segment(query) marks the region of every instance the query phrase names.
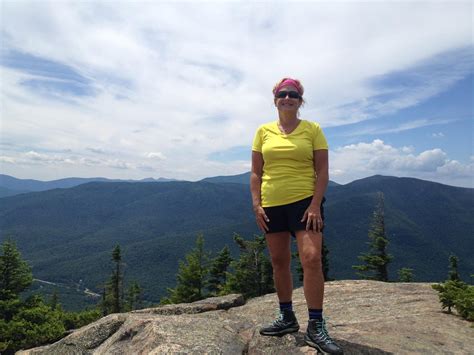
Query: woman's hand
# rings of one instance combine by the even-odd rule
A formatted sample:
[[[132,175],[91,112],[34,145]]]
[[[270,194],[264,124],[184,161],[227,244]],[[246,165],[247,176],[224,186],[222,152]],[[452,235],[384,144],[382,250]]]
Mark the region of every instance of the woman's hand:
[[[269,229],[266,223],[270,221],[265,212],[262,206],[259,205],[254,207],[254,212],[256,217],[256,221],[258,226],[262,231],[264,233],[266,233]]]
[[[306,231],[312,230],[316,233],[318,232],[322,232],[323,226],[323,221],[321,215],[320,208],[319,204],[318,206],[311,204],[310,205],[306,210],[301,221],[302,222],[306,221]]]

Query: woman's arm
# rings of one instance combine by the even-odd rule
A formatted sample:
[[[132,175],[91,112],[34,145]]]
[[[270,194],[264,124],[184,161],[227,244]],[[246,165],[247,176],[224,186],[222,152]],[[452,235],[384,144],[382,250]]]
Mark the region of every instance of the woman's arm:
[[[268,228],[266,224],[269,220],[265,213],[264,209],[261,205],[261,186],[263,170],[263,166],[264,162],[262,153],[254,151],[252,151],[252,163],[250,179],[250,186],[252,198],[253,209],[255,213],[256,217],[257,224],[262,231],[264,232],[268,230]]]
[[[328,150],[324,149],[320,150],[315,150],[313,156],[315,175],[316,173],[315,186],[315,192],[313,196],[312,204],[314,204],[319,207],[321,203],[325,193],[329,180],[328,165]]]
[[[329,181],[328,164],[328,150],[324,149],[319,150],[315,150],[313,156],[313,161],[315,173],[315,182],[313,198],[302,219],[302,222],[306,220],[306,231],[311,229],[315,232],[319,232],[322,231],[323,223],[320,210],[320,206]]]

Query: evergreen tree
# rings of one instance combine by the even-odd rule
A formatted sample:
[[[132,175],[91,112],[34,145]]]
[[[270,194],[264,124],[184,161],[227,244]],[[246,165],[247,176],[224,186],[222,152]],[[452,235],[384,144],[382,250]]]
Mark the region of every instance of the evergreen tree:
[[[227,280],[227,270],[232,260],[229,247],[226,245],[218,254],[212,261],[209,271],[209,279],[207,284],[207,288],[210,295],[215,296],[219,294],[222,290]]]
[[[57,310],[52,310],[43,300],[41,296],[33,295],[26,299],[21,305],[10,321],[6,322],[0,318],[0,343],[3,349],[0,348],[1,354],[12,354],[17,350],[24,348],[29,348],[60,339],[64,334],[65,329],[61,317],[61,311]]]
[[[226,293],[230,293],[234,292],[243,294],[247,298],[263,295],[274,291],[272,269],[271,262],[264,252],[266,246],[265,237],[256,235],[254,240],[245,240],[238,235],[234,235],[234,241],[238,244],[240,251],[240,255],[239,259],[232,262],[231,265],[234,270],[234,274],[228,273],[228,277],[227,282],[224,288]]]
[[[2,245],[2,254],[0,257],[0,301],[15,298],[23,291],[31,285],[33,279],[31,269],[27,263],[22,258],[14,242],[10,240],[6,240]]]
[[[383,193],[379,192],[377,197],[378,199],[376,208],[373,214],[372,223],[368,235],[370,240],[369,245],[369,252],[357,257],[366,264],[353,266],[353,268],[359,271],[358,275],[369,279],[383,281],[388,281],[388,265],[394,257],[387,253],[386,249],[389,242],[386,236],[385,228],[384,207],[384,198]]]
[[[322,259],[324,280],[327,281],[334,280],[331,278],[329,278],[329,258],[328,253],[329,255],[329,250],[324,242],[324,238],[323,240],[322,245]]]
[[[107,296],[107,284],[105,284],[101,286],[102,288],[101,300],[100,305],[99,304],[103,316],[105,316],[110,313],[107,311],[109,310],[108,299],[109,299]]]
[[[433,284],[432,288],[438,291],[439,300],[441,303],[443,309],[447,308],[447,312],[451,314],[451,308],[454,307],[460,316],[470,321],[474,321],[474,286],[466,283],[460,279],[457,268],[458,260],[457,256],[451,255],[449,259],[450,263],[448,278],[444,283],[437,284]]]
[[[185,262],[181,261],[179,263],[179,269],[176,277],[177,281],[176,287],[173,289],[168,287],[169,297],[161,300],[161,304],[172,303],[184,303],[193,302],[202,299],[206,297],[205,290],[206,279],[208,272],[209,253],[204,250],[204,239],[203,235],[198,235],[195,248],[185,256]]]
[[[402,268],[398,270],[398,275],[400,283],[401,282],[413,282],[413,269],[409,268]]]
[[[121,270],[121,263],[122,259],[121,254],[121,250],[118,244],[114,249],[112,253],[112,259],[115,263],[115,273],[113,274],[112,281],[113,301],[114,299],[112,312],[116,313],[121,312],[122,308],[122,298],[123,292],[122,288],[123,282],[123,276]]]
[[[448,279],[453,281],[460,280],[462,280],[461,279],[458,272],[458,260],[457,256],[453,255],[450,255],[449,260],[450,265],[449,270],[449,275]]]
[[[451,308],[455,305],[457,300],[463,292],[468,289],[468,285],[460,280],[447,280],[446,282],[432,285],[432,288],[439,292],[439,300],[441,303],[443,309],[447,308],[447,312],[451,314]]]
[[[57,340],[63,335],[65,329],[61,319],[61,311],[53,309],[43,301],[41,297],[36,295],[30,296],[23,303],[20,299],[20,293],[26,289],[32,282],[31,268],[22,258],[13,241],[7,240],[2,245],[2,255],[0,255],[0,353],[7,355],[12,354],[21,348],[26,348]]]
[[[127,292],[126,299],[126,310],[129,311],[141,308],[142,304],[141,296],[143,291],[138,282],[134,281],[130,285]]]
[[[122,262],[121,249],[119,245],[116,245],[112,252],[112,260],[115,264],[114,270],[110,278],[106,283],[104,290],[102,303],[101,307],[104,315],[112,313],[119,313],[123,311],[123,281]]]
[[[61,309],[61,306],[59,302],[59,296],[57,290],[58,289],[54,289],[49,305],[50,305],[51,309],[55,310],[57,309]]]
[[[10,240],[5,240],[2,245],[2,255],[0,255],[0,318],[8,322],[12,319],[14,315],[18,312],[21,307],[21,302],[19,298],[19,294],[31,285],[33,279],[31,269],[27,263],[22,258],[14,242]]]
[[[66,330],[77,329],[83,326],[93,322],[100,318],[103,314],[99,308],[90,308],[92,309],[87,309],[77,312],[62,312],[62,321]]]
[[[295,269],[298,276],[298,279],[301,283],[304,279],[304,272],[299,255],[299,253],[300,252],[296,251],[292,253],[292,259],[294,259],[296,263],[296,265]]]
[[[474,321],[474,285],[469,285],[463,282],[467,286],[457,295],[457,296],[454,302],[454,306],[457,311],[461,317],[470,321]],[[461,282],[463,281],[451,281],[454,282]]]

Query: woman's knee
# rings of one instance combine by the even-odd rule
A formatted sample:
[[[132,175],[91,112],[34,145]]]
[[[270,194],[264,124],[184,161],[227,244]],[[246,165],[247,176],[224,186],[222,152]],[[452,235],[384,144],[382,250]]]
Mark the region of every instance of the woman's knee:
[[[314,251],[308,251],[301,255],[301,262],[303,269],[313,269],[317,270],[322,269],[322,257],[320,252]]]
[[[291,254],[281,253],[275,253],[271,254],[271,260],[273,268],[274,269],[289,269],[290,267],[291,258]]]

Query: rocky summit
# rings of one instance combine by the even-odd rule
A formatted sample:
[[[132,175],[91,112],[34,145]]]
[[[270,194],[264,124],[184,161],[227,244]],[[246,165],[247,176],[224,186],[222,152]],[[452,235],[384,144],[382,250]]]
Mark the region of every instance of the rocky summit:
[[[258,332],[260,326],[273,320],[277,313],[277,294],[270,294],[244,302],[242,296],[236,294],[207,299],[187,304],[170,305],[120,314],[112,314],[77,330],[54,344],[18,352],[17,354],[165,354],[175,353],[186,354],[316,354],[315,350],[304,343],[304,334],[306,330],[307,312],[302,287],[294,290],[294,307],[301,326],[300,332],[278,337],[263,337]],[[362,280],[326,282],[324,312],[327,319],[329,333],[347,354],[472,354],[474,350],[474,329],[471,323],[456,315],[443,313],[436,293],[428,283],[390,283]]]

